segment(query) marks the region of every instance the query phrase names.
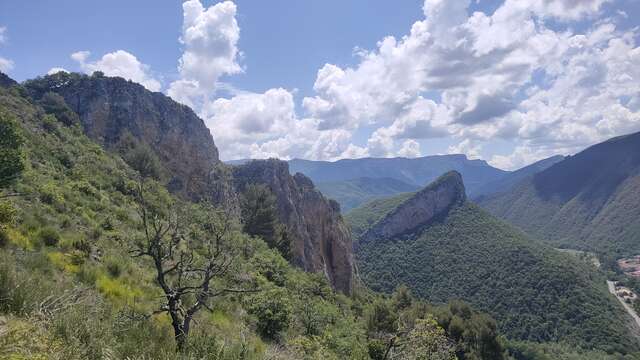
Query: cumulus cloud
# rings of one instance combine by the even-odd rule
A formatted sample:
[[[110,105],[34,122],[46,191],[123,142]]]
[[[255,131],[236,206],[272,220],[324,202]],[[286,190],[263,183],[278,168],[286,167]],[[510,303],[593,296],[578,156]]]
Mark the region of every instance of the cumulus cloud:
[[[414,140],[410,139],[405,141],[404,141],[401,148],[398,152],[397,155],[402,157],[413,158],[421,156],[420,146],[418,142]]]
[[[470,139],[466,139],[455,145],[453,145],[448,148],[448,154],[462,154],[466,155],[469,159],[477,159],[481,158],[480,151],[482,150],[482,146],[476,142]]]
[[[222,2],[205,8],[199,0],[191,0],[183,3],[183,12],[184,18],[182,32],[180,40],[184,47],[184,51],[179,61],[178,69],[181,78],[170,85],[168,94],[178,101],[193,106],[206,100],[212,95],[221,76],[240,73],[242,69],[238,62],[241,54],[237,46],[240,35],[240,29],[236,19],[237,8],[233,2],[229,1]]]
[[[5,73],[10,72],[14,67],[14,62],[11,60],[0,56],[0,71],[4,72]]]
[[[14,62],[11,60],[7,58],[0,56],[0,71],[6,73],[11,71],[14,67]],[[2,26],[1,28],[0,26],[0,45],[2,45],[6,43],[7,42],[6,27]]]
[[[173,98],[199,110],[219,144],[223,158],[266,157],[325,159],[373,156],[420,156],[420,140],[453,136],[459,142],[443,151],[479,158],[482,153],[490,155],[492,164],[509,169],[558,153],[569,153],[605,138],[640,129],[640,83],[638,29],[618,31],[612,17],[600,18],[609,0],[505,0],[493,13],[469,12],[470,1],[424,0],[424,18],[411,26],[407,34],[398,38],[391,36],[381,39],[373,50],[357,49],[355,65],[343,66],[327,63],[318,70],[311,95],[301,100],[302,112],[297,113],[293,93],[277,87],[262,93],[240,93],[226,99],[213,99],[221,77],[243,72],[239,62],[237,8],[229,0],[206,8],[197,0],[184,2],[184,24],[181,39],[185,49],[179,63],[180,79],[172,83],[168,92]],[[510,141],[514,149],[511,154],[495,154],[487,143],[500,138]],[[363,129],[372,129],[365,144],[354,144],[353,133]],[[574,33],[572,23],[586,20],[584,33]]]
[[[91,54],[89,51],[79,51],[72,54],[70,58],[77,62],[83,71],[89,74],[99,70],[108,76],[118,76],[141,84],[151,91],[159,91],[161,88],[161,83],[151,74],[149,66],[142,63],[133,55],[123,50],[118,50],[114,52],[105,54],[101,59],[93,62],[87,61]]]
[[[69,73],[67,72],[70,72],[65,69],[60,67],[53,67],[46,73],[49,75],[51,75],[61,72]]]

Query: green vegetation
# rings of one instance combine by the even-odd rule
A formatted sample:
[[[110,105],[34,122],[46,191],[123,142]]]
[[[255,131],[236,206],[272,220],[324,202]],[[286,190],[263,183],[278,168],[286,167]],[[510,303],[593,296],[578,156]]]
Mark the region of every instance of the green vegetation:
[[[314,185],[326,196],[337,201],[340,205],[342,212],[346,213],[352,209],[359,206],[364,203],[378,198],[392,196],[400,193],[411,192],[418,190],[418,186],[409,184],[399,180],[391,178],[358,178],[349,180],[326,182],[319,182]]]
[[[607,257],[619,258],[639,254],[640,250],[640,180],[638,174],[640,170],[640,132],[629,135],[615,138],[593,146],[554,165],[549,168],[526,179],[508,191],[480,201],[480,205],[495,215],[519,227],[528,233],[558,248],[574,249],[597,253],[602,263]]]
[[[24,167],[22,159],[22,151],[21,147],[23,143],[23,139],[19,132],[18,127],[15,121],[10,115],[0,112],[0,189],[3,189],[17,180]]]
[[[111,154],[86,137],[78,124],[59,120],[24,95],[19,87],[0,89],[0,111],[20,121],[16,125],[24,140],[21,157],[25,166],[21,178],[7,184],[7,192],[22,194],[2,204],[2,234],[0,248],[0,359],[112,359],[116,358],[181,359],[368,359],[370,339],[367,330],[367,316],[378,302],[399,303],[391,309],[404,319],[412,319],[409,304],[418,303],[399,295],[395,301],[359,288],[352,298],[333,292],[324,275],[306,273],[291,266],[280,254],[281,249],[268,243],[268,233],[250,235],[243,231],[243,224],[253,223],[202,203],[195,204],[172,195],[166,189],[153,152],[136,144],[114,148]],[[452,341],[440,325],[434,325],[426,310],[415,316],[426,320],[407,332],[408,344],[424,338],[430,339],[426,349],[447,349]],[[180,352],[176,352],[176,334],[169,303],[182,287],[188,289],[181,297],[179,307],[187,311],[200,302],[202,311],[195,311],[188,336]],[[206,283],[198,272],[219,260],[230,266],[210,279],[209,293],[200,285]],[[170,295],[161,287],[156,260],[160,260]],[[269,209],[272,205],[270,199],[261,194],[258,209]],[[224,249],[217,258],[209,253],[212,244],[220,244]],[[273,224],[271,214],[255,225]],[[145,178],[141,191],[140,174]]]
[[[538,244],[469,203],[450,211],[448,217],[414,234],[397,239],[381,239],[361,245],[357,254],[359,269],[364,282],[374,290],[389,293],[400,284],[406,284],[417,296],[431,302],[440,303],[459,297],[496,318],[499,330],[511,339],[536,342],[561,341],[577,346],[600,349],[609,352],[627,353],[638,351],[638,344],[625,327],[625,314],[608,294],[604,277],[592,265]],[[380,201],[374,201],[362,209],[356,209],[347,218],[371,224],[398,205],[399,198],[392,198],[387,205]],[[362,234],[361,223],[356,223],[354,232]]]
[[[387,198],[374,200],[373,200],[347,213],[344,217],[346,221],[350,226],[353,234],[356,238],[363,234],[366,230],[400,205],[414,195],[414,193],[406,193]]]
[[[259,237],[266,241],[270,247],[278,250],[283,257],[288,258],[290,257],[291,248],[288,234],[284,225],[280,223],[277,217],[277,205],[275,197],[269,189],[264,185],[250,184],[246,188],[241,197],[241,207],[243,223],[243,231],[250,235]]]

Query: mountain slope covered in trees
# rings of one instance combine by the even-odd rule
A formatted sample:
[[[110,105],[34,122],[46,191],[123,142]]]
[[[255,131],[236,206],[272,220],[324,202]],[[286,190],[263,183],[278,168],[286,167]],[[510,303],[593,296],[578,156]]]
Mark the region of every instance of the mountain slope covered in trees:
[[[346,213],[364,203],[377,198],[382,198],[401,193],[417,191],[420,187],[416,185],[409,184],[393,178],[365,178],[367,177],[348,180],[331,182],[320,182],[315,184],[319,190],[328,197],[335,200],[340,204],[342,212]]]
[[[640,132],[615,138],[593,146],[550,167],[518,184],[509,191],[481,200],[480,205],[495,215],[517,226],[536,237],[546,241],[554,246],[591,251],[618,256],[639,254],[640,248]]]
[[[304,160],[296,159],[289,161],[291,173],[300,172],[311,178],[315,183],[332,182],[350,180],[364,177],[375,178],[392,178],[411,185],[422,187],[433,181],[442,174],[448,171],[455,170],[461,173],[470,194],[474,193],[480,186],[488,182],[499,178],[508,172],[492,167],[482,160],[470,160],[464,155],[439,155],[416,158],[379,158],[345,159],[333,162]]]
[[[638,349],[638,342],[622,324],[629,323],[621,309],[607,292],[605,278],[587,265],[540,244],[460,197],[452,192],[462,184],[455,181],[460,177],[448,174],[430,186],[408,198],[395,197],[385,207],[379,199],[358,217],[373,222],[364,232],[356,222],[357,233],[361,233],[356,254],[358,267],[364,282],[376,291],[390,292],[399,285],[404,284],[421,297],[434,302],[442,302],[452,298],[461,298],[496,317],[500,329],[513,339],[541,341],[563,341],[576,345],[611,350]],[[419,214],[422,223],[411,214]],[[444,203],[442,199],[449,199],[450,204]]]
[[[197,201],[172,188],[167,166],[153,148],[132,134],[121,147],[96,142],[86,135],[77,113],[60,97],[35,98],[21,85],[10,80],[0,85],[0,166],[4,180],[0,184],[0,359],[121,359],[130,358],[171,359],[383,359],[385,353],[397,359],[437,349],[441,358],[538,360],[553,353],[553,358],[614,360],[620,355],[573,348],[565,344],[505,341],[492,318],[456,300],[436,307],[415,298],[408,289],[400,287],[387,297],[357,286],[350,297],[334,291],[324,275],[304,272],[288,263],[289,251],[274,184],[289,177],[273,177],[273,182],[252,182],[253,177],[240,177],[242,184],[231,186],[239,210],[216,206],[215,199],[201,198]],[[173,326],[191,318],[190,329],[180,328],[183,342]],[[317,199],[318,195],[307,190],[289,193]],[[261,163],[260,178],[274,169]],[[299,178],[300,187],[310,187],[309,179]],[[308,222],[311,227],[327,226]]]

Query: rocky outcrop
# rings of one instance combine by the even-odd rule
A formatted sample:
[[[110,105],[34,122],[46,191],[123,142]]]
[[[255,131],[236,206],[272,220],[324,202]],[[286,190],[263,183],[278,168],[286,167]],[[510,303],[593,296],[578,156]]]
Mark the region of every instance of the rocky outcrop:
[[[341,216],[339,206],[335,201],[326,199],[315,187],[310,179],[300,173],[290,176],[287,162],[272,159],[270,160],[256,160],[234,168],[234,181],[239,192],[249,184],[259,183],[267,185],[276,196],[280,221],[286,225],[292,237],[293,263],[309,272],[323,272],[331,282],[335,289],[348,294],[352,289],[354,273],[352,243],[350,233]]]
[[[203,184],[209,180],[211,170],[219,164],[218,151],[214,143],[212,136],[202,120],[188,107],[180,104],[161,93],[149,91],[139,84],[117,77],[106,77],[97,72],[90,76],[73,73],[59,73],[28,81],[24,83],[33,99],[40,99],[47,92],[54,92],[62,96],[69,107],[78,114],[85,133],[92,139],[108,148],[117,144],[123,134],[129,133],[152,148],[165,166],[172,178],[169,183],[173,191],[185,193],[192,197],[204,191]]]
[[[379,239],[389,239],[406,234],[413,233],[418,229],[446,216],[453,207],[463,204],[466,200],[465,188],[460,173],[452,171],[445,174],[400,205],[370,228],[361,238],[360,244]]]

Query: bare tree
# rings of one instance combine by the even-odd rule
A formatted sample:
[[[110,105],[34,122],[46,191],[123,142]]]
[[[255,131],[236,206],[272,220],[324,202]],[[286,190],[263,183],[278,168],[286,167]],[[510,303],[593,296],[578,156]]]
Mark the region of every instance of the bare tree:
[[[131,252],[133,257],[145,257],[151,259],[155,268],[157,285],[161,288],[164,294],[163,303],[157,313],[166,313],[170,316],[178,351],[183,351],[187,344],[187,340],[194,317],[202,308],[212,311],[211,302],[214,298],[231,293],[242,293],[256,290],[231,287],[227,286],[236,259],[235,252],[228,246],[233,230],[232,221],[229,214],[214,210],[212,206],[206,206],[205,216],[198,216],[190,211],[178,211],[176,206],[163,204],[155,199],[149,200],[150,195],[145,187],[145,181],[141,180],[138,185],[136,197],[139,215],[141,219],[144,235]]]

